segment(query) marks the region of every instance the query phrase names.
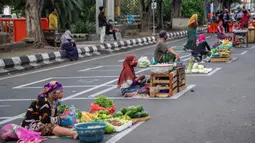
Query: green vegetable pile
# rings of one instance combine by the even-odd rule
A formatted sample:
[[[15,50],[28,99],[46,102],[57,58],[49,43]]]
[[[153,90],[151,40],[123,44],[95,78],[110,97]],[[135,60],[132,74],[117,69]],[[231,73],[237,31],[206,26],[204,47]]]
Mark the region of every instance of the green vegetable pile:
[[[59,114],[62,114],[65,110],[68,111],[69,111],[69,106],[62,104],[58,106],[57,109]]]
[[[109,108],[114,105],[114,101],[104,96],[101,96],[97,97],[94,101],[94,103],[100,106],[100,107]]]
[[[145,112],[143,106],[139,105],[137,106],[130,106],[126,108],[121,108],[121,110],[117,112],[116,113],[114,116],[115,117],[119,117],[125,115],[129,116],[131,118],[140,118],[148,116],[148,112]]]

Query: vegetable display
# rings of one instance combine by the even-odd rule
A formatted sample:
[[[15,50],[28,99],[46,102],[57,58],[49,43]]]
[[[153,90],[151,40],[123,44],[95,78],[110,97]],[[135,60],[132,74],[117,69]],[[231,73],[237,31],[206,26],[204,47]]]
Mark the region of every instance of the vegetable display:
[[[114,101],[104,96],[101,96],[97,97],[94,101],[94,103],[100,106],[100,107],[109,108],[114,105]]]
[[[114,117],[118,117],[122,115],[125,115],[131,118],[140,118],[148,116],[148,112],[145,112],[143,106],[139,105],[137,106],[130,106],[126,108],[121,108],[121,110],[114,115]]]
[[[187,68],[186,73],[208,73],[213,69],[209,68],[206,68],[202,65],[197,64],[199,63],[195,63],[192,65],[193,64],[188,65],[191,66]]]

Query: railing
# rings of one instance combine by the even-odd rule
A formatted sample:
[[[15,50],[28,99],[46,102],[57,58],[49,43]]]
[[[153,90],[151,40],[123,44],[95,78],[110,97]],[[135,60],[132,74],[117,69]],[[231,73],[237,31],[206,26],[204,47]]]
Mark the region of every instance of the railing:
[[[25,38],[27,37],[26,26],[26,19],[24,18],[0,18],[0,32],[4,32],[8,33],[9,37],[9,40],[12,42],[17,42],[21,41]],[[48,19],[46,18],[41,18],[41,27],[44,28],[48,28]]]

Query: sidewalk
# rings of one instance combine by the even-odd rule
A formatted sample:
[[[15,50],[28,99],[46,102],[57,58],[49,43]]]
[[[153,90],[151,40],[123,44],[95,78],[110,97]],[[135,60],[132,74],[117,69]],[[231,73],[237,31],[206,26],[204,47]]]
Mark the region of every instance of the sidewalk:
[[[59,51],[60,49],[60,47],[57,47],[45,46],[45,48],[37,49],[38,48],[28,47],[15,47],[10,51],[5,51],[7,52],[0,51],[0,59],[4,59],[16,57],[26,55],[30,55],[46,53],[51,52]],[[122,41],[139,38],[141,37],[145,37],[152,36],[152,34],[151,32],[141,33],[141,32],[136,35],[124,36],[126,37],[122,39]],[[77,42],[77,47],[80,48],[87,46],[99,45],[100,43],[100,41],[81,41]],[[181,30],[169,30],[171,31],[166,31],[169,32],[176,32]],[[111,43],[115,41],[113,41],[107,41],[104,43]]]

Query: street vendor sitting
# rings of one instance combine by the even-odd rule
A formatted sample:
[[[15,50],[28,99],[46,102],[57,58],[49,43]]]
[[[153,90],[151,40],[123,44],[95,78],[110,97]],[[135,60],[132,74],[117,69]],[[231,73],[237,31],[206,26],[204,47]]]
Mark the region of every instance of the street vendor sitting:
[[[211,49],[209,45],[206,40],[206,38],[204,34],[200,34],[198,40],[198,48],[196,49],[199,49],[199,54],[200,62],[203,58],[203,56],[208,56],[209,52],[210,54]]]
[[[236,19],[237,20],[233,26],[233,30],[235,31],[236,30],[240,30],[241,28],[241,24],[242,14],[237,14]],[[238,35],[238,33],[234,32],[234,33],[232,39],[233,42],[236,42],[236,35]]]
[[[127,97],[131,97],[137,94],[138,94],[139,90],[144,86],[145,80],[145,75],[143,75],[136,77],[134,69],[137,65],[136,57],[134,56],[127,56],[124,61],[123,64],[123,68],[120,74],[118,81],[118,88],[120,88],[123,96]]]
[[[174,50],[167,46],[165,42],[168,37],[167,38],[167,33],[165,31],[161,31],[159,34],[159,39],[154,52],[154,60],[158,63],[166,63],[171,62],[180,61],[180,57],[179,56]]]
[[[60,136],[69,136],[74,138],[72,139],[77,139],[78,135],[76,131],[72,131],[66,128],[62,127],[59,126],[61,122],[61,120],[65,120],[68,116],[61,116],[57,115],[57,108],[59,104],[60,106],[59,100],[62,99],[63,95],[63,91],[62,84],[56,81],[52,81],[45,85],[43,90],[41,94],[32,102],[27,111],[24,118],[22,123],[22,127],[37,132],[41,132],[41,136],[47,136],[51,135]]]
[[[220,20],[218,24],[217,33],[217,38],[221,40],[229,39],[233,39],[225,33],[225,28],[223,26],[223,21]]]

